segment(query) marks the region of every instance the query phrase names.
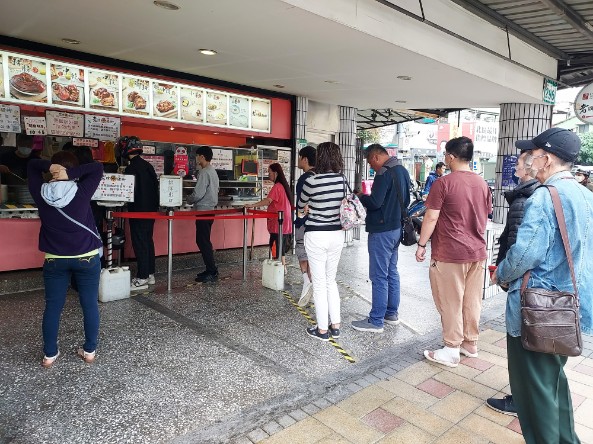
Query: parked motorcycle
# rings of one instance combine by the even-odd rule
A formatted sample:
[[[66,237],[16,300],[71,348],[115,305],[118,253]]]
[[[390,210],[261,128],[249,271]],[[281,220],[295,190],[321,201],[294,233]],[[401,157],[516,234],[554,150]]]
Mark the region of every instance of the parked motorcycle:
[[[412,199],[407,211],[408,216],[411,217],[416,233],[417,239],[421,238],[420,237],[421,229],[424,213],[425,215],[426,209],[425,202],[420,191],[415,189],[411,194]]]

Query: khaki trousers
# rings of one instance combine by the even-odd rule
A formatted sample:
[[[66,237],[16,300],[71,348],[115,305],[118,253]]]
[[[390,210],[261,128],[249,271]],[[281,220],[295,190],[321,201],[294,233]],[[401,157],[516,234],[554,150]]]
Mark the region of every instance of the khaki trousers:
[[[485,261],[469,263],[450,263],[431,260],[429,275],[434,302],[441,317],[444,343],[448,347],[459,347],[464,341],[475,345],[479,336],[479,326],[482,298],[482,285],[484,277]]]

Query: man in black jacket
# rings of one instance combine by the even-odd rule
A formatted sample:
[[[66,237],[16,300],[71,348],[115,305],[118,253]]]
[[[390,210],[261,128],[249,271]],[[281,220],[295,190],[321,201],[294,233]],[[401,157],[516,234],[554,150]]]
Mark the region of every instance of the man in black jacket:
[[[125,170],[125,174],[135,175],[134,202],[128,203],[128,210],[132,212],[154,212],[159,210],[159,186],[158,179],[153,166],[140,156],[143,152],[142,143],[138,137],[121,137],[118,144],[122,157],[129,159],[129,163]],[[131,291],[142,290],[155,283],[155,253],[153,237],[154,219],[129,219],[132,244],[137,261],[137,277],[131,280]]]
[[[505,192],[505,197],[509,205],[509,209],[505,227],[499,239],[499,251],[496,263],[497,266],[506,256],[508,249],[516,242],[518,229],[523,219],[525,204],[527,200],[533,193],[540,184],[538,180],[531,177],[528,173],[525,168],[524,162],[527,152],[522,152],[518,159],[515,169],[515,176],[519,178],[519,183],[516,188]],[[517,416],[516,408],[514,404],[512,395],[507,395],[501,399],[493,398],[487,399],[487,405],[498,412],[513,416]],[[500,287],[507,291],[508,287]]]

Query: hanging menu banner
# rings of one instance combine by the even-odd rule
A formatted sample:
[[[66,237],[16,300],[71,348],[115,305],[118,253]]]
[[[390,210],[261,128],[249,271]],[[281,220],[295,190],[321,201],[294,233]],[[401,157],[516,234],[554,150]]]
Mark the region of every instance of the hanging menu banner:
[[[13,105],[6,105],[0,104],[0,132],[6,132],[19,133],[21,132],[20,115],[20,107]]]
[[[62,109],[99,111],[115,114],[133,115],[142,118],[151,118],[209,126],[228,127],[247,131],[270,132],[271,106],[270,100],[194,86],[170,82],[67,63],[4,51],[0,51],[0,100],[21,103],[30,103]]]
[[[70,137],[84,137],[84,114],[79,114],[46,110],[47,132],[48,135]]]
[[[46,121],[45,117],[39,117],[25,116],[23,120],[25,125],[25,131],[27,135],[47,135]]]
[[[92,115],[85,115],[85,136],[88,138],[95,138],[101,140],[114,140],[120,137],[120,129],[121,123],[120,118],[116,117]]]

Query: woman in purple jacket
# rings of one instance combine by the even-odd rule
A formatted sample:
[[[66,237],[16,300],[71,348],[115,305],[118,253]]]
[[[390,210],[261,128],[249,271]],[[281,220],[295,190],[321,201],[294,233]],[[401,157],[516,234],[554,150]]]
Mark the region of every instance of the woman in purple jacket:
[[[59,356],[58,341],[59,322],[66,298],[66,294],[72,274],[78,284],[79,298],[83,312],[85,337],[84,345],[76,352],[86,363],[94,362],[99,326],[98,291],[101,266],[99,252],[102,247],[102,242],[96,228],[90,203],[92,197],[100,182],[103,172],[102,163],[92,163],[79,166],[76,156],[71,152],[61,151],[52,156],[51,161],[36,159],[28,162],[28,179],[29,189],[37,206],[41,223],[39,238],[39,249],[46,254],[43,269],[45,292],[45,307],[42,325],[44,349],[43,367],[51,367]],[[45,182],[42,175],[49,171],[52,176],[51,182]]]

